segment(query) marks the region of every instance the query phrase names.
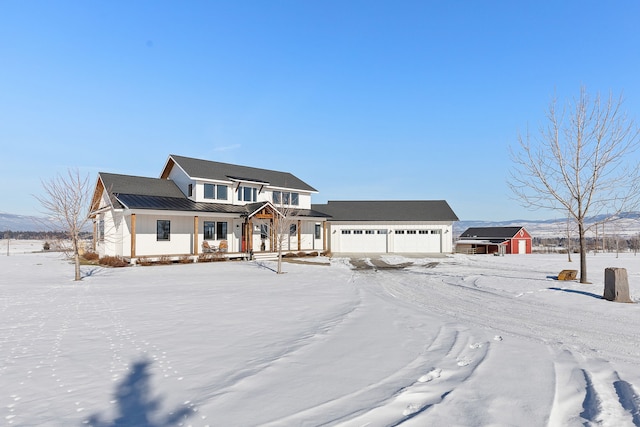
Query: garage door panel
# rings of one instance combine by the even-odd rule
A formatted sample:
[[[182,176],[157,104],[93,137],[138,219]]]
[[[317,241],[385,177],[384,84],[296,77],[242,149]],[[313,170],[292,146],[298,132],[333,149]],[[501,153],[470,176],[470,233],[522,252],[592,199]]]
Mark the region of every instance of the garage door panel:
[[[361,233],[363,234],[354,233],[352,229],[350,234],[339,234],[338,237],[339,242],[338,249],[339,252],[358,252],[385,253],[387,250],[387,236],[384,234],[369,234]]]

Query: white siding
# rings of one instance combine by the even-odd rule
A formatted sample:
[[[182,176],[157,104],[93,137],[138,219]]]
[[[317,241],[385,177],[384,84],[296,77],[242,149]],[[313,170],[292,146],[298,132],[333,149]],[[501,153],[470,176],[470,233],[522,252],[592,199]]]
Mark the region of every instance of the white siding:
[[[175,182],[185,196],[188,196],[188,185],[194,182],[183,172],[181,168],[176,166],[171,169],[171,171],[168,178]]]
[[[138,214],[136,217],[136,256],[155,255],[165,255],[188,254],[192,253],[193,241],[192,235],[193,231],[193,217],[186,216],[156,215],[142,215]],[[170,220],[170,240],[166,241],[157,241],[157,220]]]

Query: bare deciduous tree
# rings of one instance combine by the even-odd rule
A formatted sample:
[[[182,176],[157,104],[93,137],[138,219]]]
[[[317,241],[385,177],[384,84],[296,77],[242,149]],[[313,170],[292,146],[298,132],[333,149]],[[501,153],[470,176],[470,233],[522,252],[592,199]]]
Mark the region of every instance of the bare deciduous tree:
[[[292,228],[296,223],[295,214],[297,210],[281,202],[277,207],[277,211],[274,215],[274,222],[273,226],[274,230],[275,246],[278,254],[277,269],[277,274],[282,274],[282,257],[285,244],[290,241]],[[288,245],[286,249],[290,249]]]
[[[585,89],[581,88],[579,97],[572,99],[560,113],[556,109],[556,99],[552,101],[546,116],[547,124],[540,127],[538,135],[518,135],[518,149],[511,151],[514,166],[511,172],[510,188],[523,205],[530,208],[543,208],[561,211],[573,220],[577,226],[580,256],[580,283],[587,283],[586,246],[585,233],[588,229],[585,221],[588,216],[603,215],[607,217],[613,217],[621,212],[638,207],[640,175],[637,161],[633,161],[628,157],[638,148],[639,132],[634,122],[622,110],[623,100],[622,96],[615,98],[610,94],[606,99],[601,99],[600,94],[591,100]]]
[[[43,208],[46,214],[50,216],[53,221],[57,223],[68,236],[71,242],[71,250],[75,265],[75,280],[81,280],[80,265],[80,234],[89,220],[88,213],[90,198],[90,186],[88,176],[81,176],[78,170],[68,170],[66,177],[59,174],[54,178],[48,181],[42,181],[44,192],[43,196],[35,196]]]

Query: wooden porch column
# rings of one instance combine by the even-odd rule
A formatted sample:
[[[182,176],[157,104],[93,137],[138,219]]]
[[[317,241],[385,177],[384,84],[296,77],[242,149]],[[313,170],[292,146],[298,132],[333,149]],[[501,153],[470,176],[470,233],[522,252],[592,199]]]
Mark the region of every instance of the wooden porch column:
[[[97,244],[97,222],[94,217],[93,226],[93,232],[92,251],[95,252],[96,252]]]
[[[136,214],[132,212],[131,217],[131,258],[134,258],[136,255]]]
[[[272,239],[271,239],[273,243],[272,248],[274,252],[276,252],[281,248],[282,244],[282,242],[278,239],[281,239],[281,236],[278,236],[278,218],[275,214],[273,220],[273,226],[271,232]]]
[[[193,241],[193,254],[198,256],[199,252],[198,233],[198,221],[199,217],[198,216],[194,216],[194,220]]]
[[[301,251],[301,220],[298,220],[297,225],[297,241],[298,251]]]
[[[253,251],[253,225],[251,221],[248,221],[247,226],[247,243],[246,248],[247,246],[247,252]]]
[[[324,221],[323,224],[323,251],[326,252],[327,250],[327,221]]]

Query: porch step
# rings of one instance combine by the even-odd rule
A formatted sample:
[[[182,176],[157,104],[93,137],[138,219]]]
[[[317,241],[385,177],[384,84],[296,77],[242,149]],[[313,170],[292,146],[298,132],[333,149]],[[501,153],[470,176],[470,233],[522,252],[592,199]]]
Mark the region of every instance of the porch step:
[[[269,260],[277,260],[278,256],[277,252],[258,252],[253,254],[253,259],[256,260],[262,261]]]

